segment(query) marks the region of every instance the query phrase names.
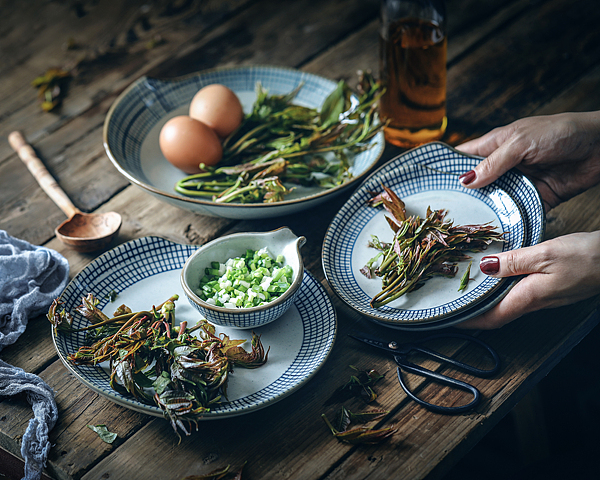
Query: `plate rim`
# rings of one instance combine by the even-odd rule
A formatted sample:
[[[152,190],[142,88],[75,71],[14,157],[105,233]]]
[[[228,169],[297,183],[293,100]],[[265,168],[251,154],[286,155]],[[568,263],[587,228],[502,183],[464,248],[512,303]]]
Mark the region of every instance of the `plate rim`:
[[[318,351],[321,361],[312,368],[310,372],[285,390],[253,404],[241,406],[233,410],[223,412],[215,411],[208,412],[195,419],[199,421],[206,421],[234,417],[254,412],[271,405],[296,392],[316,375],[330,356],[338,335],[338,316],[335,308],[323,285],[305,268],[302,289],[306,281],[313,282],[322,298],[320,303],[327,302],[325,308],[331,311],[333,316],[331,332],[322,337],[329,339],[324,348]],[[57,334],[52,327],[51,332],[53,344],[59,358],[68,371],[81,383],[106,399],[121,406],[134,411],[152,416],[164,418],[162,410],[157,405],[146,405],[136,400],[131,400],[110,390],[105,390],[95,385],[82,375],[63,355],[57,344]],[[103,257],[108,258],[109,254],[114,254],[116,250],[124,250],[143,241],[156,239],[177,247],[198,249],[198,245],[180,243],[159,235],[149,235],[128,241],[113,248],[93,260],[80,271],[67,285],[58,298],[59,302],[69,287],[74,286],[79,289],[80,283],[79,275],[89,269],[93,269],[96,264],[100,263]],[[306,340],[303,334],[301,349]],[[296,358],[292,360],[292,365],[298,360]],[[299,302],[300,294],[294,304]],[[90,368],[101,368],[90,366],[84,366]],[[281,379],[282,375],[274,381]],[[268,388],[270,384],[262,388]]]
[[[335,194],[364,180],[381,158],[385,149],[384,135],[382,131],[378,132],[373,138],[373,148],[378,150],[374,158],[363,172],[343,184],[300,198],[271,203],[219,203],[192,197],[187,197],[164,191],[140,180],[128,173],[119,162],[111,150],[108,140],[108,133],[110,122],[115,111],[128,94],[141,83],[150,80],[166,83],[177,83],[191,79],[200,75],[238,70],[263,69],[277,70],[296,73],[317,78],[331,83],[335,87],[336,81],[320,75],[289,67],[275,66],[261,64],[249,66],[224,66],[207,69],[172,78],[151,77],[144,75],[140,77],[123,90],[119,96],[112,103],[106,115],[103,126],[102,137],[104,149],[111,162],[124,177],[133,184],[157,196],[179,202],[184,202],[209,208],[217,208],[227,210],[243,208],[247,210],[251,209],[270,210],[309,201],[318,200],[327,195]]]
[[[331,288],[343,302],[355,311],[381,325],[393,327],[400,329],[401,327],[407,330],[412,326],[435,325],[461,316],[461,311],[466,312],[492,297],[499,289],[503,291],[509,279],[505,278],[483,296],[481,300],[472,302],[460,311],[454,311],[449,314],[441,315],[426,319],[397,319],[385,318],[375,312],[370,312],[362,309],[348,300],[339,289],[338,285],[332,281],[330,269],[325,262],[327,241],[331,237],[335,216],[325,232],[321,255],[322,266],[326,279]],[[523,173],[514,169],[509,171],[526,184],[527,188],[534,192],[537,203],[541,210],[540,227],[537,237],[528,238],[535,232],[528,232],[531,219],[528,212],[524,212],[522,206],[505,190],[501,188],[517,206],[524,222],[525,236],[522,247],[537,244],[542,240],[545,232],[545,208],[538,189]],[[368,175],[344,204],[344,206],[353,198],[362,187],[381,174],[383,170],[389,169],[389,165],[410,154],[410,153],[428,146],[439,146],[463,157],[481,161],[483,157],[464,153],[441,141],[435,141],[412,148],[392,158]],[[507,291],[517,282],[511,281]]]

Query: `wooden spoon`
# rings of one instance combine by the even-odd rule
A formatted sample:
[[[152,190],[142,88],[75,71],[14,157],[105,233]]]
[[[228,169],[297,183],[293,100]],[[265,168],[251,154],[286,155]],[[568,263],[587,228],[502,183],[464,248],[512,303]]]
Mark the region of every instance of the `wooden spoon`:
[[[119,231],[122,221],[121,217],[117,212],[97,213],[88,214],[80,211],[70,200],[37,156],[34,150],[26,141],[20,132],[15,131],[9,134],[8,139],[11,146],[17,153],[45,192],[69,218],[55,228],[56,237],[67,245],[80,252],[91,252],[107,246]]]

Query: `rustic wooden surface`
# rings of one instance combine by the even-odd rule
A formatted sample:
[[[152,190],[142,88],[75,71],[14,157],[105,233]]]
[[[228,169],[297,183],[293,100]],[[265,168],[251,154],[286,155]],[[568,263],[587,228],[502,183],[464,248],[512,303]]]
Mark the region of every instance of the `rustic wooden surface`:
[[[309,240],[303,250],[307,268],[328,288],[320,262],[322,240],[330,220],[350,194],[343,195],[325,206],[293,217],[250,221],[236,221],[198,216],[165,204],[129,184],[110,163],[102,148],[101,133],[106,112],[119,93],[141,75],[173,77],[215,66],[265,64],[287,66],[355,83],[357,69],[377,69],[378,2],[374,0],[299,0],[284,3],[266,0],[46,1],[15,2],[1,0],[0,31],[0,228],[13,236],[57,250],[68,259],[73,277],[96,256],[67,250],[52,233],[65,216],[40,189],[5,139],[11,130],[21,129],[62,187],[82,211],[118,211],[125,220],[116,244],[151,234],[198,245],[232,231],[266,231],[286,224]],[[51,433],[52,447],[46,473],[54,479],[179,479],[230,464],[244,467],[244,479],[338,479],[441,478],[599,322],[594,312],[598,297],[571,307],[531,314],[500,330],[481,334],[502,356],[504,368],[497,378],[475,381],[486,398],[474,413],[458,417],[431,414],[407,399],[395,380],[392,363],[377,354],[355,348],[345,334],[358,327],[389,335],[390,331],[367,322],[342,304],[328,289],[338,313],[339,332],[331,357],[313,379],[297,393],[267,408],[240,418],[201,423],[200,431],[179,443],[167,422],[119,407],[81,386],[59,361],[51,341],[49,325],[43,316],[32,320],[18,343],[1,351],[3,360],[39,375],[55,390],[61,418]],[[594,2],[582,0],[448,0],[449,34],[448,77],[449,130],[444,140],[453,145],[524,116],[600,108],[597,86],[600,75],[600,12]],[[333,439],[319,416],[334,410],[325,404],[351,365],[389,372],[379,389],[378,407],[391,411],[380,425],[396,425],[400,431],[387,442],[377,446],[348,446]],[[547,237],[600,228],[600,218],[595,213],[600,200],[600,189],[596,187],[547,213]],[[0,447],[18,458],[21,437],[31,416],[31,408],[22,397],[0,399]],[[62,107],[54,113],[43,113],[30,82],[50,67],[75,69]],[[105,444],[85,425],[105,423],[119,438],[113,445]],[[454,401],[444,388],[425,386],[422,395]],[[387,147],[381,163],[402,151]],[[395,333],[407,340],[417,334]],[[70,38],[77,48],[64,49]]]

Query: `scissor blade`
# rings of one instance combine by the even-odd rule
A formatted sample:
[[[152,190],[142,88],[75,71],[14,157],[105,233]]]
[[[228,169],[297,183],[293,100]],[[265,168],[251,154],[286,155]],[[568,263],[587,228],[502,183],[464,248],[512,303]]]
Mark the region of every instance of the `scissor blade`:
[[[390,348],[389,341],[384,341],[379,338],[367,335],[368,334],[353,335],[355,334],[347,334],[351,337],[357,340],[380,349],[390,353],[398,353],[395,349]]]

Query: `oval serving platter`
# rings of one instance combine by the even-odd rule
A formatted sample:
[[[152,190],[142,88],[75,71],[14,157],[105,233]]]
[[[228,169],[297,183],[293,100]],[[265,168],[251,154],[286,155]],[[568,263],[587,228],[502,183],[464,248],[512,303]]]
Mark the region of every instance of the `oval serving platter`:
[[[306,269],[303,282],[294,305],[278,320],[268,325],[255,329],[266,349],[270,347],[269,357],[266,364],[256,369],[237,368],[229,379],[227,394],[229,402],[215,407],[197,420],[206,420],[238,416],[266,407],[296,391],[314,375],[329,356],[336,336],[337,326],[336,313],[324,288]],[[161,303],[176,293],[180,297],[176,304],[175,317],[178,322],[185,321],[192,326],[202,317],[186,300],[180,281],[181,270],[188,257],[196,250],[196,246],[179,244],[159,237],[145,237],[121,245],[95,259],[69,283],[60,298],[66,311],[74,313],[73,327],[78,328],[88,325],[87,321],[74,311],[83,296],[91,293],[100,300],[99,308],[110,317],[118,305],[125,304],[135,311],[145,310]],[[85,344],[85,332],[66,334],[53,332],[53,340],[61,361],[80,382],[101,395],[120,405],[142,413],[163,417],[162,411],[156,406],[145,404],[129,396],[122,395],[111,388],[109,371],[101,366],[89,366],[73,365],[66,357]],[[247,339],[243,347],[249,351],[251,334],[245,330],[217,327],[217,334],[222,332],[234,339]],[[112,291],[118,294],[113,304],[109,299]]]
[[[129,86],[115,101],[108,113],[104,124],[103,139],[107,155],[119,172],[133,184],[161,200],[181,208],[205,215],[236,219],[268,218],[295,213],[322,203],[350,187],[355,187],[375,165],[382,154],[385,144],[382,131],[372,138],[367,149],[349,159],[353,178],[342,185],[327,189],[315,187],[295,186],[293,191],[283,202],[252,204],[228,203],[216,203],[210,200],[188,197],[174,191],[175,183],[186,175],[168,162],[160,150],[158,141],[160,130],[166,121],[175,116],[188,113],[189,104],[195,93],[204,86],[215,83],[223,84],[234,91],[242,103],[245,113],[249,113],[256,98],[256,85],[258,81],[272,94],[286,94],[302,85],[293,103],[308,107],[319,108],[325,99],[335,88],[337,83],[327,78],[293,69],[268,66],[252,66],[211,69],[176,79],[164,80],[142,77]]]
[[[343,301],[360,313],[382,324],[401,327],[441,321],[472,310],[507,283],[514,283],[516,279],[497,279],[483,275],[478,269],[472,268],[467,290],[461,294],[458,290],[460,279],[469,262],[459,262],[459,271],[454,279],[438,277],[428,280],[424,286],[385,306],[375,309],[369,305],[371,298],[381,290],[381,278],[368,279],[359,271],[377,252],[366,245],[372,235],[377,235],[381,241],[391,241],[393,234],[385,219],[385,211],[367,205],[367,200],[384,185],[392,189],[406,203],[407,213],[424,216],[427,208],[448,210],[446,219],[460,225],[492,222],[501,231],[506,232],[504,243],[495,242],[484,252],[471,255],[476,266],[481,257],[494,252],[505,251],[537,243],[541,240],[544,227],[542,202],[536,189],[524,176],[514,171],[509,172],[493,184],[482,189],[472,190],[463,187],[458,181],[458,176],[474,167],[481,159],[468,156],[440,142],[434,142],[411,150],[390,161],[368,177],[335,216],[326,233],[323,248],[322,262],[326,277],[332,288]]]

